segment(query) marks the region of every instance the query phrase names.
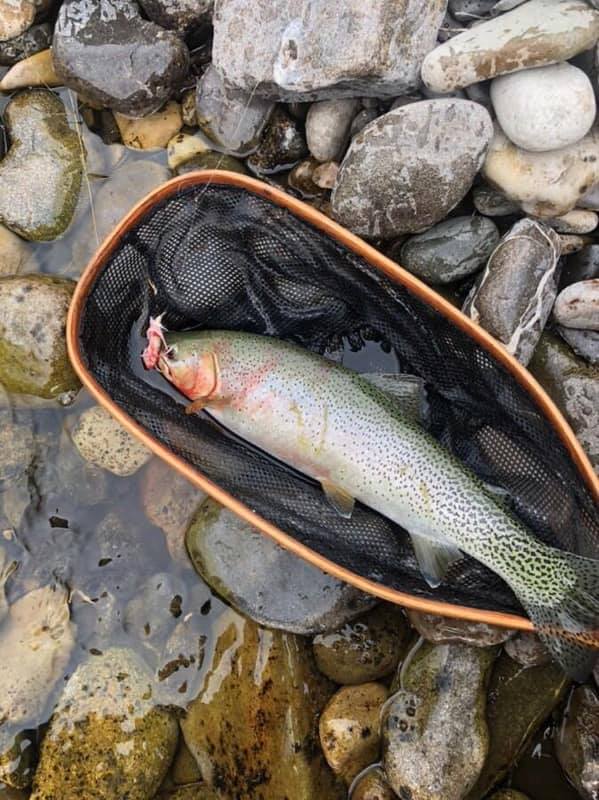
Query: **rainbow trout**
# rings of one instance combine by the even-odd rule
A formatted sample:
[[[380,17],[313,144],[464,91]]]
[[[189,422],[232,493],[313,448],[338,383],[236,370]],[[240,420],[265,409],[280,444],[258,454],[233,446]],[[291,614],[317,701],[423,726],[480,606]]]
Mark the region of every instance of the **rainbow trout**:
[[[356,499],[408,530],[424,577],[434,587],[440,583],[449,563],[467,553],[491,569],[512,588],[555,660],[575,679],[586,678],[599,652],[599,562],[546,546],[496,501],[482,482],[399,407],[391,395],[360,375],[293,344],[260,335],[225,331],[208,331],[166,334],[159,318],[151,320],[143,360],[146,368],[155,368],[191,402],[188,413],[204,409],[230,431],[319,482],[335,509],[349,518]]]

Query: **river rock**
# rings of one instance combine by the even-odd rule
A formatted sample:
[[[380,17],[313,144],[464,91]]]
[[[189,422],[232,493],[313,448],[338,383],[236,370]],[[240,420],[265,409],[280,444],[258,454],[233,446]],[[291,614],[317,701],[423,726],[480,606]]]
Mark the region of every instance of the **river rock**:
[[[241,174],[248,175],[248,171],[245,167],[243,162],[229,155],[212,151],[208,151],[195,156],[179,164],[175,171],[178,176],[186,173],[207,170],[224,170]]]
[[[429,88],[437,92],[450,92],[499,75],[567,60],[573,56],[593,46],[599,37],[599,14],[581,0],[530,0],[507,13],[481,23],[452,38],[429,53],[422,63],[422,79]]]
[[[529,667],[543,665],[549,663],[551,659],[549,653],[537,635],[533,633],[525,632],[520,632],[514,637],[508,640],[504,646],[504,650],[511,659],[517,663],[525,667]]]
[[[559,217],[546,219],[546,223],[560,233],[582,235],[594,231],[599,221],[599,216],[593,211],[576,208]]]
[[[566,344],[556,337],[545,333],[539,342],[529,368],[564,414],[593,464],[599,469],[599,368],[587,364],[575,356]]]
[[[306,137],[309,150],[313,157],[321,162],[337,160],[343,154],[349,138],[351,124],[360,107],[359,100],[351,98],[335,100],[325,100],[311,105],[306,121]]]
[[[576,354],[592,365],[599,366],[599,331],[587,330],[579,330],[558,326],[557,330],[560,335],[568,344]]]
[[[174,561],[184,566],[189,566],[190,562],[185,545],[185,533],[197,508],[206,498],[206,494],[195,487],[182,476],[159,459],[154,458],[149,464],[143,475],[141,486],[141,495],[144,510],[149,520],[163,531],[169,552]]]
[[[72,440],[82,457],[88,461],[121,477],[133,474],[151,458],[151,452],[127,431],[102,406],[95,406],[86,410],[82,413],[76,426],[71,433]]]
[[[182,737],[179,739],[179,746],[172,765],[170,772],[173,782],[177,785],[182,785],[194,783],[199,783],[201,780],[201,774],[194,758]]]
[[[595,800],[599,795],[599,696],[590,686],[580,686],[573,691],[566,709],[560,730],[555,739],[555,748],[557,757],[566,774],[584,800]]]
[[[466,620],[454,619],[412,610],[407,610],[408,619],[421,636],[430,642],[439,644],[458,643],[478,647],[487,647],[504,643],[514,634],[511,630],[481,623],[470,622]]]
[[[563,327],[595,331],[599,331],[599,279],[592,279],[571,284],[560,292],[555,302],[553,313],[556,321]]]
[[[375,599],[324,573],[280,547],[212,499],[207,499],[199,508],[187,532],[186,539],[187,548],[196,571],[227,602],[244,614],[266,626],[305,635],[335,630],[375,604]]]
[[[53,240],[65,231],[71,221],[78,201],[83,165],[79,141],[76,132],[69,127],[64,106],[57,96],[45,89],[33,89],[14,96],[4,110],[4,118],[12,144],[7,154],[0,162],[0,182],[2,186],[0,197],[0,221],[27,240]]]
[[[217,5],[214,17],[213,60],[227,84],[274,99],[283,100],[314,100],[355,96],[394,97],[417,88],[420,82],[420,67],[425,54],[433,48],[446,6],[445,0],[372,0],[367,4],[355,0],[345,3],[342,14],[314,0],[258,0],[250,5],[244,0],[224,0]]]
[[[414,654],[402,678],[402,687],[390,700],[385,711],[382,724],[384,769],[391,786],[400,797],[408,797],[412,800],[461,800],[476,781],[484,764],[488,748],[488,734],[485,716],[485,704],[487,676],[496,652],[491,648],[476,648],[455,644],[433,645],[425,642]]]
[[[410,631],[402,611],[399,607],[383,604],[332,633],[317,635],[313,642],[314,653],[319,670],[333,681],[340,684],[358,684],[383,678],[394,672],[410,638]]]
[[[490,798],[490,800],[530,800],[528,796],[518,791],[510,789],[502,790],[493,794]]]
[[[516,223],[502,239],[479,279],[466,299],[463,310],[504,345],[509,352],[525,365],[529,362],[552,308],[557,292],[557,268],[559,263],[560,249],[559,239],[553,230],[534,220],[524,219]]]
[[[315,185],[322,189],[332,189],[335,185],[340,167],[338,163],[331,161],[320,164],[320,165],[314,169],[313,178]]]
[[[349,800],[395,800],[397,797],[387,782],[384,772],[378,765],[366,771],[365,774],[357,779],[349,796]]]
[[[320,716],[319,729],[321,747],[331,769],[349,785],[360,771],[378,760],[380,751],[380,719],[381,709],[388,696],[388,688],[378,683],[365,683],[361,685],[342,687],[330,700]]]
[[[133,117],[144,116],[158,110],[169,98],[186,74],[189,62],[189,51],[177,35],[141,18],[136,4],[128,0],[101,0],[91,5],[85,0],[67,0],[61,6],[54,33],[53,52],[56,72],[64,84],[92,103]]]
[[[170,171],[160,164],[145,160],[129,162],[119,166],[103,184],[96,194],[94,201],[95,218],[88,221],[74,243],[72,261],[69,270],[73,277],[78,277],[100,243],[132,207],[148,193],[171,177]]]
[[[580,141],[560,149],[541,153],[531,152],[518,147],[510,141],[500,128],[496,126],[495,134],[489,147],[482,173],[489,183],[518,205],[524,212],[540,218],[552,218],[561,216],[572,210],[589,188],[599,180],[599,129],[594,129]]]
[[[557,149],[576,143],[588,133],[595,119],[596,105],[594,92],[590,79],[581,69],[566,62],[525,70],[495,78],[491,84],[491,98],[498,121],[504,132],[515,145],[530,151],[544,151]]]
[[[56,74],[54,69],[51,50],[47,49],[30,56],[14,65],[0,80],[0,92],[10,92],[22,88],[42,86],[48,88],[60,86],[61,81]]]
[[[32,800],[74,800],[85,797],[101,800],[115,800],[126,797],[130,800],[148,800],[154,796],[163,780],[175,752],[178,736],[178,723],[172,712],[157,707],[153,698],[152,675],[138,656],[124,648],[113,647],[101,655],[91,656],[76,669],[64,689],[41,745],[39,764],[35,776]]]
[[[482,267],[499,241],[499,233],[495,224],[488,217],[478,216],[464,216],[450,219],[436,225],[424,232],[410,238],[403,245],[400,252],[400,262],[403,267],[429,283],[449,283],[472,274]]]
[[[52,24],[45,22],[37,25],[34,25],[19,36],[6,41],[0,42],[0,66],[10,66],[36,53],[46,49],[50,46],[52,38]]]
[[[0,278],[0,306],[2,313],[0,320],[0,381],[9,392],[29,394],[49,399],[56,398],[62,393],[77,390],[79,382],[69,362],[64,334],[66,321],[66,316],[74,286],[73,281],[44,275],[24,275]]]
[[[311,156],[296,165],[290,172],[287,177],[288,187],[298,193],[301,197],[310,199],[321,196],[323,192],[322,188],[315,184],[313,177],[315,169],[319,166],[319,162]]]
[[[36,271],[37,265],[37,261],[29,244],[4,226],[0,225],[0,277],[11,275],[13,276],[25,271],[32,272]]]
[[[472,22],[489,16],[495,3],[495,0],[449,0],[449,9],[454,18],[459,22],[468,24]]]
[[[567,690],[569,681],[557,666],[550,663],[525,669],[503,653],[496,662],[490,681],[486,711],[490,742],[488,755],[481,773],[474,787],[467,795],[467,800],[481,800],[503,779],[510,768],[524,751],[533,735],[541,724],[559,703]]]
[[[140,4],[148,17],[160,27],[176,31],[180,34],[187,34],[204,24],[210,22],[215,0],[140,0]]]
[[[168,165],[170,169],[175,170],[181,164],[201,154],[212,152],[213,145],[202,132],[197,131],[193,134],[189,134],[184,132],[180,132],[170,140],[167,146],[167,151]]]
[[[12,800],[13,794],[5,795],[3,790],[4,786],[16,789],[24,789],[30,786],[33,777],[35,766],[35,748],[32,734],[11,727],[10,722],[4,722],[0,729],[0,800]],[[15,792],[15,799],[23,796]]]
[[[220,74],[213,66],[209,66],[197,83],[196,106],[197,122],[204,133],[217,147],[225,152],[240,156],[247,156],[257,148],[261,134],[274,108],[274,102],[238,90],[232,91],[227,88]]]
[[[492,126],[489,114],[482,106],[467,100],[440,99],[423,101],[400,107],[378,118],[355,137],[341,166],[332,198],[334,218],[361,236],[388,238],[402,234],[418,232],[443,219],[465,195],[482,163],[492,134]]]
[[[485,184],[481,184],[473,188],[472,196],[474,207],[481,214],[492,217],[499,216],[506,216],[518,213],[521,213],[518,205],[507,198],[502,193]]]
[[[574,283],[599,278],[599,245],[595,244],[591,244],[586,246],[577,253],[564,260],[559,286],[560,291],[565,287]]]
[[[344,796],[335,785],[317,745],[316,719],[332,692],[332,686],[314,667],[309,646],[305,639],[286,633],[265,630],[229,610],[219,617],[213,630],[214,643],[210,662],[206,665],[203,682],[197,697],[190,705],[181,725],[186,744],[196,760],[208,788],[218,788],[225,796],[245,800],[314,800],[336,800]]]
[[[301,124],[281,108],[277,106],[264,130],[258,147],[252,155],[247,159],[246,163],[250,170],[259,175],[268,175],[289,169],[308,154],[308,150]]]
[[[21,35],[32,25],[36,15],[36,4],[35,0],[0,0],[0,42],[12,39]]]
[[[180,104],[174,101],[169,101],[164,108],[141,119],[133,119],[117,112],[113,114],[124,144],[133,149],[141,149],[146,150],[166,148],[170,140],[179,132],[183,125]]]

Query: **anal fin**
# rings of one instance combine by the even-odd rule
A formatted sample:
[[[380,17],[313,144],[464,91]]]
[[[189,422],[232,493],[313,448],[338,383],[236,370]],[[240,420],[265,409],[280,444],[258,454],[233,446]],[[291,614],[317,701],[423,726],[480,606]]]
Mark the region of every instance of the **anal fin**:
[[[320,482],[323,490],[332,507],[336,510],[339,515],[347,519],[351,518],[356,500],[350,494],[327,479],[321,479]]]
[[[437,541],[411,532],[411,537],[414,549],[423,577],[432,588],[437,588],[441,583],[451,563],[463,557],[462,552],[455,546]]]

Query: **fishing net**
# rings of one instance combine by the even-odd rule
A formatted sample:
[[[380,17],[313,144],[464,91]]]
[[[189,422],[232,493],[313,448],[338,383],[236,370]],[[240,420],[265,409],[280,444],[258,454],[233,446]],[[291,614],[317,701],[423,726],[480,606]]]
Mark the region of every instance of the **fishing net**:
[[[98,273],[81,316],[80,345],[88,369],[113,400],[155,438],[255,511],[315,551],[355,573],[413,595],[498,611],[520,612],[520,606],[506,583],[468,556],[453,565],[440,588],[432,590],[422,579],[406,532],[359,503],[350,521],[339,516],[325,498],[319,486],[225,432],[207,414],[184,415],[181,403],[159,374],[144,372],[140,359],[148,316],[164,312],[168,329],[222,328],[254,332],[290,340],[320,353],[336,351],[345,336],[352,340],[377,339],[396,352],[401,371],[421,376],[425,381],[429,410],[427,425],[432,434],[487,482],[503,489],[514,512],[546,543],[586,555],[598,557],[599,525],[594,504],[573,461],[551,425],[507,370],[478,344],[432,308],[326,234],[267,199],[238,187],[209,184],[192,186],[154,204],[134,229],[125,234]]]

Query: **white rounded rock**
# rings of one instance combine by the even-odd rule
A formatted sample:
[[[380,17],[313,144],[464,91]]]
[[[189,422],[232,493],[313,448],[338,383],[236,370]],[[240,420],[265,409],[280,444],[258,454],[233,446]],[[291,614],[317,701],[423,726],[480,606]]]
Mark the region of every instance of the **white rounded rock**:
[[[537,152],[553,150],[576,143],[588,133],[594,121],[596,110],[595,96],[591,82],[582,70],[568,63],[554,65],[524,70],[495,78],[491,84],[491,97],[498,120],[504,132],[512,142],[524,149]]]
[[[564,327],[586,330],[599,331],[599,279],[591,279],[571,284],[561,291],[556,300],[553,312],[555,320]]]

